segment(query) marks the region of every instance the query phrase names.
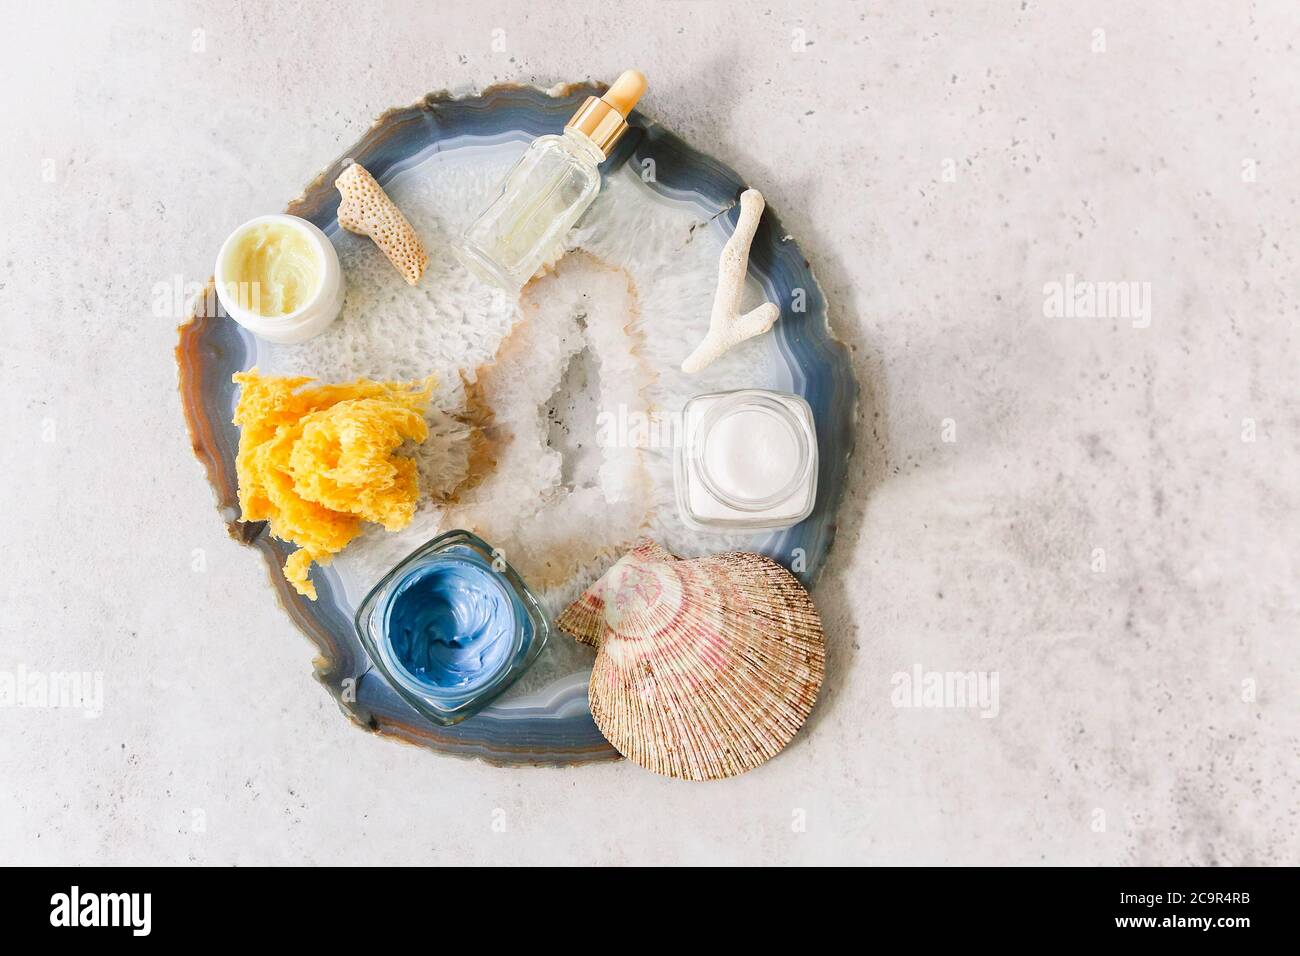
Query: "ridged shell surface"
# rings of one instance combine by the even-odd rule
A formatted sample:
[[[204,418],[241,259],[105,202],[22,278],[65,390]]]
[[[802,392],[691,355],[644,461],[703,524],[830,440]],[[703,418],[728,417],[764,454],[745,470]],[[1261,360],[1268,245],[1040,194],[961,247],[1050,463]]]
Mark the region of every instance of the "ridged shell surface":
[[[654,543],[645,542],[627,555],[556,619],[559,629],[599,648],[588,687],[591,712],[603,735],[628,759],[658,773],[690,780],[720,779],[750,770],[774,756],[792,739],[811,711],[824,674],[824,637],[819,617],[808,593],[788,571],[761,554],[733,552],[692,560],[679,560]]]

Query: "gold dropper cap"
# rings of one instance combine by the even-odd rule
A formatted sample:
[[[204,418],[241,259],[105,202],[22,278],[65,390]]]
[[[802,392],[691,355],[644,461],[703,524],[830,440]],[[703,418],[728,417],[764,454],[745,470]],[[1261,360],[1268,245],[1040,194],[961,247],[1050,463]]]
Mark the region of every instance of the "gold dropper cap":
[[[643,74],[635,70],[628,70],[623,72],[609,89],[600,97],[590,96],[565,126],[583,133],[607,156],[627,128],[626,119],[647,88],[647,81]]]

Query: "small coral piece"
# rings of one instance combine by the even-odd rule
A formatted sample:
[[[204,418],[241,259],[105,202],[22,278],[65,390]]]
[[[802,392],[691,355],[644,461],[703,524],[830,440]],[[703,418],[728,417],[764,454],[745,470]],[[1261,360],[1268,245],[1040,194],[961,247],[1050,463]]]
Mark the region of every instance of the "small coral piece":
[[[749,251],[765,206],[761,192],[747,188],[740,197],[740,212],[734,231],[720,255],[718,283],[706,338],[682,364],[682,371],[692,374],[701,371],[738,343],[768,331],[780,316],[780,308],[769,301],[742,316],[739,311],[748,265]]]
[[[326,564],[363,530],[362,521],[376,522],[391,532],[405,527],[413,517],[419,494],[415,462],[394,453],[407,439],[422,443],[429,433],[423,413],[432,393],[433,379],[410,383],[359,381],[342,385],[313,385],[309,377],[262,377],[256,368],[232,377],[243,389],[232,421],[242,429],[236,463],[243,521],[268,520],[272,536],[300,546],[287,560],[283,572],[298,592],[315,601],[317,593],[307,574],[312,563]]]
[[[384,253],[408,284],[415,286],[422,276],[428,261],[428,256],[416,231],[370,173],[357,162],[345,169],[334,183],[342,197],[338,210],[338,223],[348,231],[369,236]]]

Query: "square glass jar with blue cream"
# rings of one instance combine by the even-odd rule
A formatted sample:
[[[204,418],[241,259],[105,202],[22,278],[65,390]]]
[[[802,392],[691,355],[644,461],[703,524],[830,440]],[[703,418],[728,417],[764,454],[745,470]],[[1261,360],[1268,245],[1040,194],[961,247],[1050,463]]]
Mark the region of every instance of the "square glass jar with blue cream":
[[[359,607],[355,621],[357,632],[373,663],[397,693],[426,718],[443,725],[455,724],[479,711],[517,680],[539,655],[550,633],[546,615],[534,595],[503,557],[482,540],[468,531],[452,531],[431,540],[403,560],[374,587]]]

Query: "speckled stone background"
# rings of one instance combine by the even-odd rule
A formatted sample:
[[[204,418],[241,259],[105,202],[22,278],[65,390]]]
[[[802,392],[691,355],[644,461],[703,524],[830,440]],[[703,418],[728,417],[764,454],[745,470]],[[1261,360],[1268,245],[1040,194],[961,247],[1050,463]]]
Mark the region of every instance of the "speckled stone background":
[[[103,672],[104,714],[0,708],[0,861],[231,863],[1299,863],[1300,420],[1297,414],[1297,241],[1300,237],[1300,8],[1288,0],[1263,2],[891,3],[483,3],[366,3],[344,18],[335,4],[49,3],[5,11],[0,113],[4,117],[0,311],[4,442],[0,443],[0,669]],[[494,769],[375,739],[350,726],[311,676],[309,647],[275,604],[259,556],[227,539],[188,443],[175,392],[174,316],[158,284],[202,281],[227,230],[250,216],[278,209],[385,109],[442,87],[609,78],[631,64],[651,77],[645,111],[733,166],[766,194],[816,266],[864,387],[854,479],[831,569],[817,595],[828,625],[830,678],[812,722],[785,755],[745,777],[707,786],[665,781],[625,763],[569,769]],[[897,707],[902,677],[913,672],[997,672],[997,709]],[[1050,284],[1067,278],[1148,288],[1150,309],[1070,318],[1048,315]]]

